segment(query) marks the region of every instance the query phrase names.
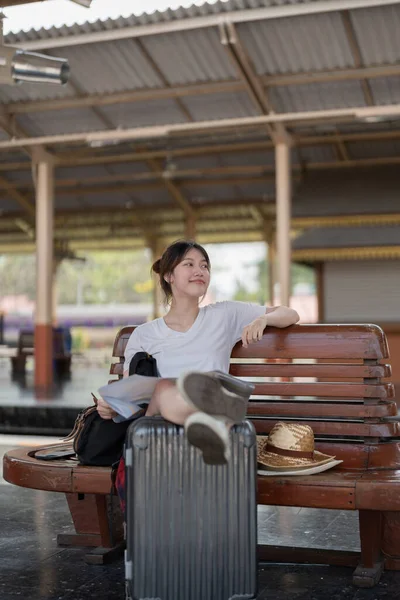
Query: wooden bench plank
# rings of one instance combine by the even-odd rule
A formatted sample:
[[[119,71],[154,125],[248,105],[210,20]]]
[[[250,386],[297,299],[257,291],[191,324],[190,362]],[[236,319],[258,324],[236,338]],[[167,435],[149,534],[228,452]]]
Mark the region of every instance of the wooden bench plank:
[[[274,425],[279,421],[287,422],[294,421],[300,422],[311,427],[316,435],[346,436],[381,438],[387,438],[400,437],[400,426],[399,422],[377,423],[372,423],[337,421],[316,421],[304,419],[299,416],[291,418],[285,418],[277,419],[274,417],[265,417],[261,419],[251,418],[258,434],[265,434],[269,433]]]
[[[358,403],[344,405],[340,403],[324,403],[319,401],[309,402],[301,401],[293,402],[285,400],[283,401],[265,401],[261,400],[257,401],[251,400],[249,403],[247,412],[249,416],[262,416],[297,417],[301,414],[302,417],[307,417],[319,419],[329,418],[354,419],[374,418],[377,419],[397,415],[397,405],[395,401],[370,404]]]
[[[266,333],[260,341],[252,345],[246,350],[239,341],[232,351],[232,358],[275,358],[294,359],[346,359],[355,360],[359,358],[363,360],[380,360],[390,358],[386,338],[381,328],[375,325],[318,325],[296,325],[283,329],[267,328]]]
[[[384,399],[395,398],[394,387],[392,383],[387,383],[379,385],[372,384],[346,383],[302,383],[284,382],[286,383],[264,383],[256,384],[253,395],[283,396],[287,395],[294,396],[329,397],[339,398],[343,397],[347,399],[352,398],[377,398]]]
[[[362,471],[342,471],[336,470],[310,476],[278,476],[274,477],[258,475],[257,498],[259,503],[268,505],[299,506],[313,508],[331,508],[347,510],[356,510],[355,494],[356,482],[362,475]]]
[[[352,364],[302,363],[304,364],[291,363],[283,364],[275,363],[253,364],[233,363],[230,367],[230,373],[235,376],[240,377],[281,377],[290,378],[294,377],[299,378],[303,377],[340,379],[353,378],[386,378],[391,376],[391,368],[390,364],[376,365]],[[115,363],[116,368],[115,374],[119,374],[119,364]]]

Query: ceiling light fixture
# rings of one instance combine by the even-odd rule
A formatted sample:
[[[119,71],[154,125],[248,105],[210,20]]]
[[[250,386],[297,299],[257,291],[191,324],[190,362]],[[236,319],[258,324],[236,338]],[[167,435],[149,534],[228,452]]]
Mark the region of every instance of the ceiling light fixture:
[[[0,84],[6,84],[11,85],[24,82],[41,83],[55,83],[63,85],[69,80],[70,68],[66,59],[49,56],[42,54],[30,52],[4,45],[3,28],[3,23],[4,15],[0,13]]]

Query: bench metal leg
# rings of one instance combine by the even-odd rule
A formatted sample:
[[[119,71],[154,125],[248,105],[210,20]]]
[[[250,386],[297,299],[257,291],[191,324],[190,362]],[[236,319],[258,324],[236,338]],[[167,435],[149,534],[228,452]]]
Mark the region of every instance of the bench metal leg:
[[[368,588],[372,587],[378,583],[382,574],[384,566],[384,562],[381,549],[382,543],[382,513],[378,511],[359,510],[359,522],[361,546],[361,563],[356,569],[353,574],[353,582],[355,586]]]
[[[85,555],[85,561],[94,564],[103,564],[121,555],[124,547],[123,538],[123,521],[118,498],[114,497],[112,504],[112,516],[110,496],[90,494],[68,494],[66,496],[76,533],[68,534],[59,534],[57,538],[58,545],[65,546],[94,547],[94,550]]]

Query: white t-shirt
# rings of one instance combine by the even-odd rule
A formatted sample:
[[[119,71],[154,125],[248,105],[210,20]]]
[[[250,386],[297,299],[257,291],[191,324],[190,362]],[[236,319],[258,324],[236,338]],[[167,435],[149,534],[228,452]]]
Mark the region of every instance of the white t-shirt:
[[[136,352],[144,351],[156,358],[158,371],[162,377],[175,378],[183,372],[191,370],[205,371],[220,370],[227,373],[229,369],[230,356],[233,346],[241,337],[243,328],[248,325],[255,319],[265,314],[266,307],[249,303],[232,301],[225,301],[201,307],[194,323],[187,332],[178,332],[168,327],[163,318],[159,318],[139,326],[134,330],[126,345],[124,371],[129,369],[130,361]]]

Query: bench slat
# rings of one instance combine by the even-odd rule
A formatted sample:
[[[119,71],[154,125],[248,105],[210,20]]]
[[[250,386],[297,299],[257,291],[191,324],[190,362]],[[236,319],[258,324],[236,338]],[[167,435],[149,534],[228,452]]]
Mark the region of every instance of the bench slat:
[[[389,383],[378,385],[370,384],[348,383],[334,383],[330,382],[326,383],[316,382],[307,383],[291,382],[285,382],[281,383],[264,383],[256,384],[254,395],[284,396],[288,395],[293,396],[332,397],[338,398],[342,397],[349,398],[376,398],[385,399],[394,398],[394,388],[393,384]]]
[[[233,358],[279,358],[292,359],[296,358],[313,359],[347,359],[378,360],[390,358],[386,338],[381,328],[375,325],[319,325],[296,325],[283,329],[267,328],[262,339],[245,349],[239,341],[235,346],[232,353]]]
[[[258,343],[250,345],[246,350],[239,341],[235,346],[232,354],[232,358],[281,358],[292,359],[296,358],[321,359],[380,360],[389,358],[389,351],[385,335],[382,329],[376,325],[370,324],[338,325],[334,324],[297,325],[282,329],[267,327],[262,338]],[[113,350],[113,357],[123,358],[125,348],[128,340],[135,326],[128,326],[121,329],[115,340]]]
[[[361,478],[363,472],[336,470],[308,476],[289,477],[279,476],[272,478],[268,476],[258,478],[257,495],[257,502],[268,505],[299,506],[314,508],[334,508],[348,510],[356,510],[355,493],[356,481]]]
[[[320,418],[333,417],[345,419],[350,418],[362,419],[365,418],[382,418],[397,415],[397,406],[396,402],[390,402],[367,405],[361,404],[342,404],[315,402],[280,402],[250,401],[248,408],[248,415],[253,416],[273,416],[292,417],[296,418],[301,417]]]
[[[230,373],[235,376],[240,377],[299,377],[330,378],[336,379],[345,378],[385,378],[391,376],[391,366],[387,364],[382,365],[330,364],[317,363],[311,364],[295,364],[291,363],[281,364],[272,363],[260,364],[239,364],[238,363],[230,365]]]
[[[400,423],[396,421],[392,422],[369,423],[342,421],[321,421],[302,418],[298,416],[293,418],[269,418],[265,417],[261,419],[249,417],[253,423],[258,434],[268,434],[274,425],[279,421],[289,422],[292,421],[300,422],[311,427],[316,435],[329,435],[338,437],[351,436],[362,438],[366,438],[370,437],[377,438],[388,438],[400,436]]]

